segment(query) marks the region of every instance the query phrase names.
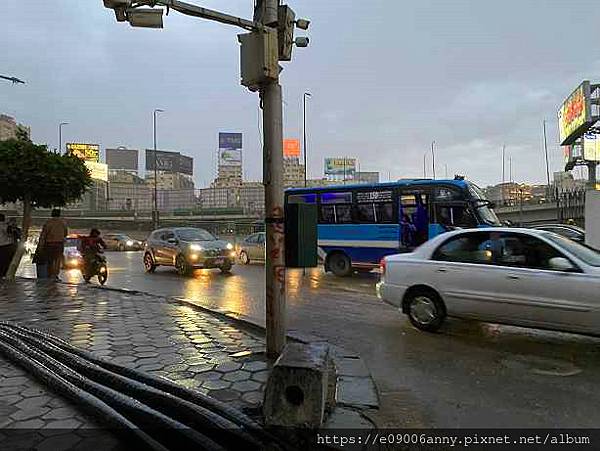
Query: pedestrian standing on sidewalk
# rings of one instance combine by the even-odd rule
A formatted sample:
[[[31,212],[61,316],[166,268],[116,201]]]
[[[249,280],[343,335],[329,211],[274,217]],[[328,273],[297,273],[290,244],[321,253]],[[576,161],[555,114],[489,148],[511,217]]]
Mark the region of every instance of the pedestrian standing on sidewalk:
[[[6,277],[5,276],[12,258],[12,254],[13,240],[9,230],[9,227],[4,214],[0,213],[0,278]]]
[[[59,280],[59,275],[63,258],[64,246],[64,241],[68,233],[68,230],[65,221],[60,217],[61,213],[60,209],[52,209],[51,218],[45,223],[42,229],[38,246],[41,250],[46,259],[48,266],[48,278],[55,280]]]

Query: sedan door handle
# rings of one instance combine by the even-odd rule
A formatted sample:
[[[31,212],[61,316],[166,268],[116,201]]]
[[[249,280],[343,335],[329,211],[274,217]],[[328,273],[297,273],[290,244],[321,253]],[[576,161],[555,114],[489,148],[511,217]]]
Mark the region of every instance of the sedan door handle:
[[[444,273],[448,271],[446,268],[439,268],[438,267],[437,272]]]
[[[507,279],[514,280],[518,280],[521,278],[517,275],[509,274],[507,277]]]

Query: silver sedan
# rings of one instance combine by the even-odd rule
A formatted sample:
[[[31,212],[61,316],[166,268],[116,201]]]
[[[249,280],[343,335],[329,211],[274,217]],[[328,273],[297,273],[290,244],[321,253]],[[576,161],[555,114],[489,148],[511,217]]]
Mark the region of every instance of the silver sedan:
[[[436,331],[447,316],[467,318],[491,322],[588,334],[600,334],[600,253],[557,234],[541,230],[506,228],[487,228],[455,231],[441,235],[424,244],[412,253],[389,256],[382,261],[382,276],[377,288],[379,298],[406,313],[412,324],[421,330]]]

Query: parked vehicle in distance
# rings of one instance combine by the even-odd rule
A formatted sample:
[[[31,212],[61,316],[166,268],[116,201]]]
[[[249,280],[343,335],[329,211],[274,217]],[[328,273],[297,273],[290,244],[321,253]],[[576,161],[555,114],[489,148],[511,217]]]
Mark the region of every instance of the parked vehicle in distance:
[[[513,325],[600,335],[600,303],[597,296],[600,291],[600,253],[558,234],[540,230],[502,227],[498,228],[459,230],[434,238],[411,253],[388,256],[381,262],[382,277],[377,286],[378,296],[384,301],[399,308],[407,315],[414,326],[424,331],[436,331],[448,316],[452,316]]]
[[[62,265],[64,269],[78,269],[82,268],[83,264],[83,257],[80,251],[80,240],[78,235],[69,235],[66,239],[65,237],[63,256],[63,265]]]
[[[585,243],[585,230],[579,227],[573,225],[563,224],[545,224],[541,225],[535,225],[530,227],[538,230],[543,230],[556,233],[577,242],[581,243]]]
[[[324,268],[338,276],[350,276],[354,270],[370,271],[378,266],[381,258],[398,253],[409,252],[418,246],[442,233],[459,228],[501,226],[492,205],[476,185],[459,177],[452,180],[411,179],[375,184],[355,184],[310,188],[296,188],[285,190],[285,204],[315,204],[318,211],[318,255],[324,262]]]
[[[144,251],[143,261],[146,272],[151,273],[159,266],[174,266],[180,275],[189,275],[196,268],[218,268],[224,273],[230,272],[237,258],[232,244],[216,238],[206,230],[198,228],[164,228],[153,231],[147,239]]]
[[[143,250],[143,243],[128,236],[129,235],[114,233],[107,233],[103,238],[107,246],[107,250],[125,251],[136,250]]]
[[[238,257],[241,263],[247,265],[254,261],[265,261],[265,239],[266,235],[265,232],[258,232],[248,236],[238,245]]]

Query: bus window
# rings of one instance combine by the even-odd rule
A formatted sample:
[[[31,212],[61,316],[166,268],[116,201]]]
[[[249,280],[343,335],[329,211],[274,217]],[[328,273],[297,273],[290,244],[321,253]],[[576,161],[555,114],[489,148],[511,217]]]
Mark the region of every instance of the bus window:
[[[315,204],[316,202],[316,194],[309,193],[307,194],[299,194],[289,195],[287,200],[289,204]]]
[[[356,209],[356,218],[358,223],[373,223],[386,224],[395,223],[393,199],[394,195],[393,190],[373,190],[369,191],[361,191],[356,193],[356,198],[357,202]]]
[[[462,228],[471,228],[477,226],[477,221],[470,210],[467,205],[436,205],[436,222],[448,229],[449,228],[457,227]]]
[[[326,224],[339,224],[352,223],[352,192],[334,192],[332,193],[325,193],[321,194],[320,218],[321,217],[320,222]]]

